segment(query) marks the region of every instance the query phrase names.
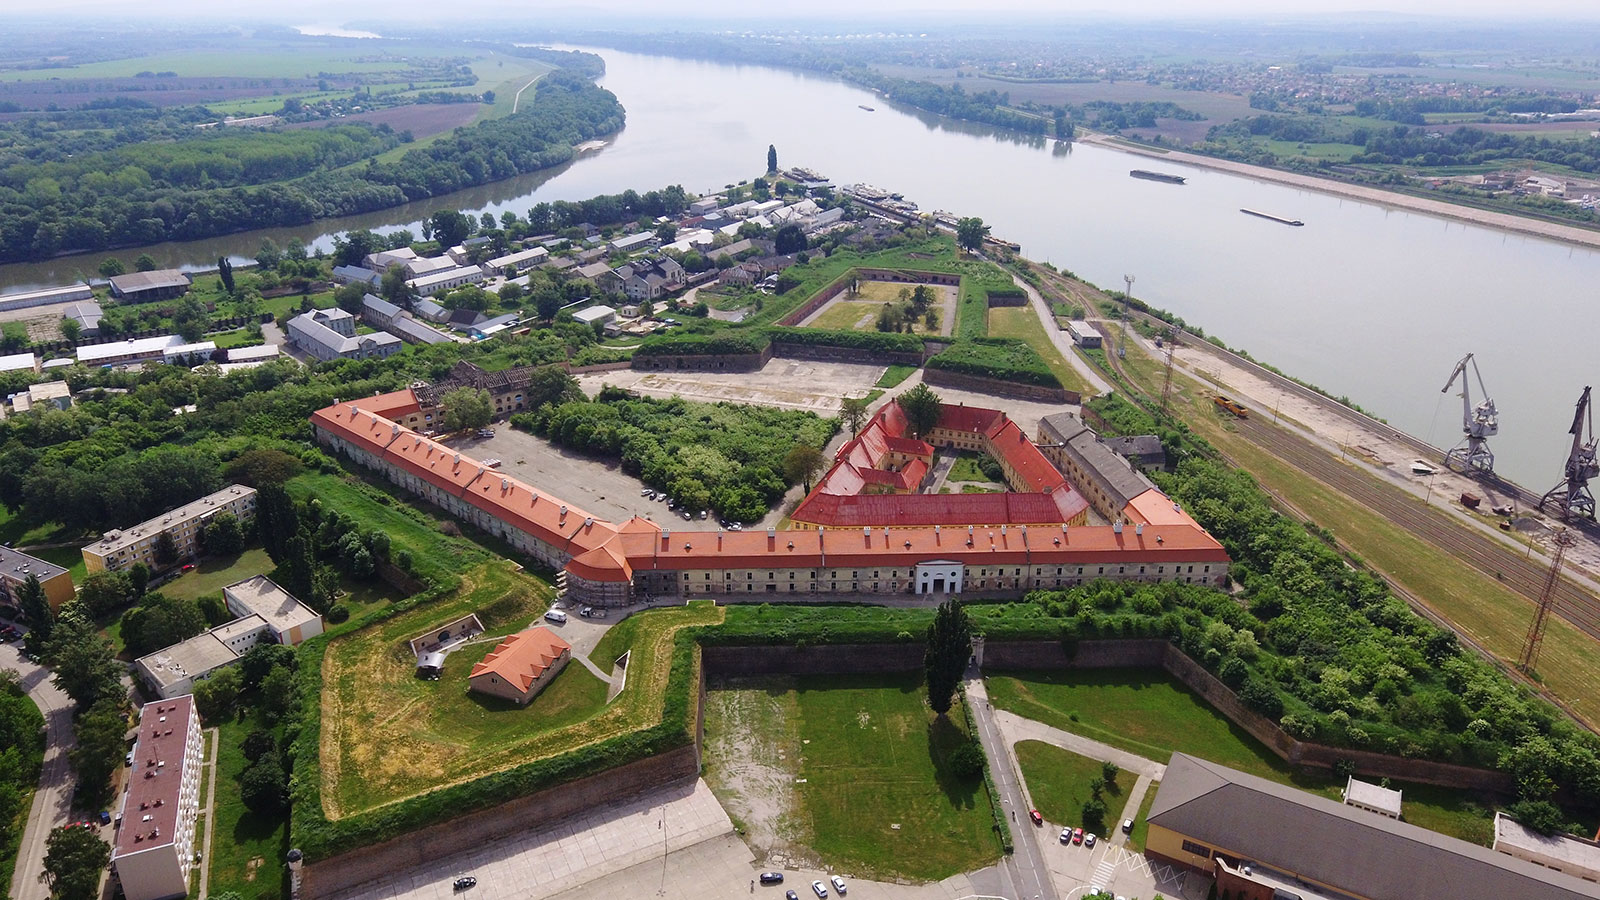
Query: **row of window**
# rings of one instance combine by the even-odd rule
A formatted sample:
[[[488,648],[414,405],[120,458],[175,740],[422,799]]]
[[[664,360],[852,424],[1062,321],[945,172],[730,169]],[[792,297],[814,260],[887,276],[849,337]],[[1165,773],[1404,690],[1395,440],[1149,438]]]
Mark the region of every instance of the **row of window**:
[[[1194,574],[1195,564],[1173,566],[1175,574]],[[1033,577],[1049,577],[1045,568],[1034,568]],[[718,580],[732,580],[737,576],[730,572],[724,572]],[[712,571],[701,572],[703,581],[712,581]],[[1098,566],[1094,575],[1107,575],[1106,566]],[[981,578],[988,577],[988,568],[980,568],[976,574]],[[1127,566],[1117,566],[1115,575],[1127,574]],[[1055,576],[1064,576],[1066,567],[1055,567]],[[746,581],[754,581],[754,571],[745,571]],[[1076,576],[1084,576],[1086,567],[1080,566],[1076,568]],[[1022,577],[1023,569],[1019,566],[1013,570],[1013,576]],[[1156,566],[1156,574],[1165,575],[1165,565]],[[766,580],[776,580],[775,571],[767,571]],[[690,572],[684,572],[681,579],[687,583],[692,577]],[[995,576],[1005,577],[1005,568],[997,568]],[[861,578],[860,570],[852,570],[850,578]],[[1210,564],[1202,564],[1202,574],[1209,574]],[[1140,565],[1137,574],[1147,574],[1147,566]],[[810,570],[807,577],[813,579],[818,578],[816,570]],[[898,570],[890,570],[888,577],[899,578]],[[796,579],[797,572],[790,571],[787,578],[792,581]],[[915,569],[907,572],[906,578],[915,578]],[[874,570],[871,577],[880,578],[880,570]],[[829,576],[835,579],[842,576]]]

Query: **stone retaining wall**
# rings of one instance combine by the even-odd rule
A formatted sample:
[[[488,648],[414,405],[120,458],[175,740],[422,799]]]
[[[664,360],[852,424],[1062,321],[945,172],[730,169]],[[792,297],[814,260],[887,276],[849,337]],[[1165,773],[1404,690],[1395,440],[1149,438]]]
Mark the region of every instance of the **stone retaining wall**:
[[[642,356],[636,354],[628,365],[632,368],[643,371],[707,371],[752,372],[759,371],[772,357],[773,351],[770,345],[759,353],[739,354],[717,354],[697,355],[693,354]]]
[[[1071,404],[1081,404],[1081,393],[1063,388],[1025,384],[929,367],[924,370],[923,381],[929,385],[1040,402]]]

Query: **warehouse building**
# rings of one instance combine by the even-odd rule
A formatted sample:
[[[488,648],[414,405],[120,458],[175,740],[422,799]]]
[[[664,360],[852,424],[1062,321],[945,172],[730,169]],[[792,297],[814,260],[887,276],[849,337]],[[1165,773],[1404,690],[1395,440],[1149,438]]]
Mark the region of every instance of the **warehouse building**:
[[[179,297],[188,292],[192,283],[188,275],[176,269],[165,269],[130,273],[114,276],[109,279],[112,296],[127,303],[140,303]]]

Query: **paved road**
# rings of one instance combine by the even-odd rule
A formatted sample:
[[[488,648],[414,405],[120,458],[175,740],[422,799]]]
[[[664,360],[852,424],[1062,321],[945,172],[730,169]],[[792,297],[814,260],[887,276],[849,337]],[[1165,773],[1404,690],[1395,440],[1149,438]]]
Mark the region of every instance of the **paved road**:
[[[979,737],[1003,804],[1011,821],[1015,851],[1000,864],[1010,879],[1011,896],[1019,900],[1057,900],[1058,895],[1036,837],[1042,829],[1028,820],[1030,805],[1009,749],[1010,744],[1001,733],[989,704],[985,687],[977,667],[970,665],[966,680],[967,697],[978,727]]]
[[[18,671],[24,687],[41,711],[45,719],[47,742],[40,780],[25,827],[18,864],[9,890],[12,900],[45,900],[49,892],[41,880],[46,840],[50,831],[69,820],[74,779],[67,754],[76,745],[72,729],[72,702],[51,680],[49,671],[21,656],[19,643],[0,645],[0,668]]]
[[[1003,710],[994,710],[991,714],[1008,745],[1025,740],[1036,740],[1051,744],[1092,759],[1112,762],[1123,769],[1158,781],[1164,777],[1165,765],[1161,764],[1097,741]]]
[[[1112,389],[1098,371],[1075,352],[1073,343],[1067,333],[1058,327],[1055,317],[1039,292],[1031,285],[1017,276],[1013,276],[1014,283],[1026,292],[1046,334],[1065,359],[1090,388],[1083,393],[1088,396],[1110,393]]]

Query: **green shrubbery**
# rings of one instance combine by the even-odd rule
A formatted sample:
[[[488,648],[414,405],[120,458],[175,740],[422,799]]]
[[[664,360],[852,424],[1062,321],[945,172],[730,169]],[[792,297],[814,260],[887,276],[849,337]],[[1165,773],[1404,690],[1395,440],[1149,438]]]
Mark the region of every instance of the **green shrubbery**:
[[[645,343],[634,351],[634,358],[651,358],[663,356],[700,356],[754,354],[760,353],[768,347],[770,340],[760,329],[744,330],[726,330],[703,334],[683,333],[647,339]]]
[[[812,346],[823,346],[867,350],[880,353],[903,353],[920,354],[923,349],[923,339],[919,336],[910,334],[856,331],[836,331],[772,326],[764,330],[771,341]]]
[[[1001,338],[981,338],[958,342],[927,361],[926,367],[975,376],[1047,387],[1062,387],[1060,380],[1033,348],[1021,340]]]

